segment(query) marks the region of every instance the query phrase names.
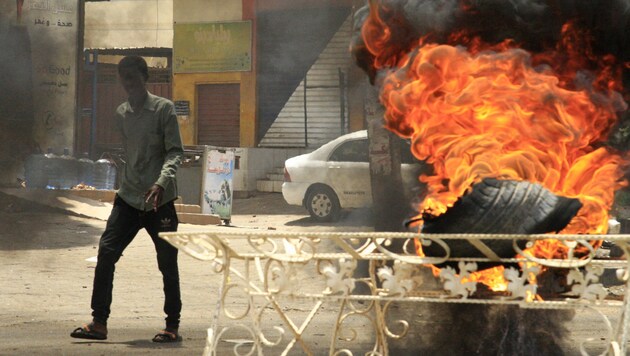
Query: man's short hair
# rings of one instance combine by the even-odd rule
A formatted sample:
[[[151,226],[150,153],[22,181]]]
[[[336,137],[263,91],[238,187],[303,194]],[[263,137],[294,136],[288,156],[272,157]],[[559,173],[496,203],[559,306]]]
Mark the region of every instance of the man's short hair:
[[[120,76],[122,68],[128,68],[138,70],[143,76],[146,82],[148,80],[149,76],[148,70],[148,66],[145,60],[140,56],[131,55],[133,56],[125,56],[118,64],[118,72]]]

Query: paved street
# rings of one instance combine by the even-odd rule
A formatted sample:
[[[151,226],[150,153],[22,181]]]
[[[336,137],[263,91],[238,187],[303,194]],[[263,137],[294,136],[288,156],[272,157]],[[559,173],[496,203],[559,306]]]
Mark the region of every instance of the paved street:
[[[158,271],[152,244],[146,232],[141,232],[127,249],[117,266],[112,313],[109,323],[109,336],[107,341],[93,342],[69,338],[72,329],[90,320],[89,302],[98,239],[105,225],[104,221],[71,215],[0,194],[0,227],[0,338],[0,355],[138,355],[143,354],[182,355],[201,354],[205,344],[206,330],[210,325],[215,306],[220,277],[210,270],[211,265],[181,254],[180,267],[183,308],[181,331],[185,341],[174,346],[155,344],[149,340],[163,325],[161,308],[163,299],[161,277]],[[195,231],[211,229],[259,229],[331,231],[369,231],[370,211],[354,211],[335,224],[314,224],[300,207],[288,207],[277,193],[235,201],[233,220],[234,227],[208,227],[180,224],[180,231]],[[432,305],[423,308],[401,307],[400,313],[418,325],[402,343],[391,343],[397,354],[414,354],[413,350],[418,341],[428,342],[423,331],[440,327],[449,331],[453,322]],[[594,313],[579,313],[570,325],[570,334],[567,340],[569,355],[579,353],[579,338],[593,337],[595,342],[589,350],[601,353],[605,335],[604,326]],[[330,341],[331,323],[337,315],[333,309],[326,306],[319,313],[317,322],[309,330],[308,334],[321,348],[316,354],[327,353],[326,346]],[[221,354],[230,353],[235,344],[224,342],[220,346]],[[460,336],[448,332],[440,342],[449,343]],[[299,312],[309,312],[309,305],[297,303],[293,307]],[[618,310],[602,309],[608,315],[618,315]]]
[[[154,344],[149,340],[163,327],[162,304],[163,300],[161,276],[158,270],[152,243],[147,233],[143,229],[126,250],[117,266],[108,340],[104,342],[88,342],[68,337],[71,330],[91,320],[89,303],[98,240],[105,225],[104,221],[74,216],[0,194],[0,261],[0,345],[0,355],[48,354],[57,355],[90,355],[167,354],[200,354],[204,347],[206,334],[215,306],[219,276],[210,271],[210,265],[194,259],[184,254],[180,254],[180,269],[183,306],[181,330],[185,342],[175,346]],[[179,231],[206,230],[210,228],[231,229],[245,228],[298,230],[303,229],[315,229],[319,231],[344,229],[349,230],[366,229],[363,225],[370,216],[347,216],[342,226],[318,226],[311,223],[303,208],[286,206],[279,193],[235,201],[233,220],[234,227],[209,227],[181,224]]]

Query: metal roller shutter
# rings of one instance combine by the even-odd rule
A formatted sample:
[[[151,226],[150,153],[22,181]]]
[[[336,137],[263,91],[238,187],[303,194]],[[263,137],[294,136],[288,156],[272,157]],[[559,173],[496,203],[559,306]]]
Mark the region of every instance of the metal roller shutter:
[[[197,85],[198,118],[197,135],[197,144],[202,145],[209,145],[223,147],[240,147],[240,84],[210,84],[210,85]]]

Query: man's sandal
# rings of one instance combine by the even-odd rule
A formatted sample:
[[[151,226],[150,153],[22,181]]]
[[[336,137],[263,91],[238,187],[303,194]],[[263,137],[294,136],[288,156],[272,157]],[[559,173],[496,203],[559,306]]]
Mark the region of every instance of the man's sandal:
[[[164,330],[162,330],[152,339],[153,342],[160,343],[182,342],[182,337],[176,332]]]
[[[94,324],[93,322],[89,324],[85,324],[81,327],[75,329],[70,335],[71,337],[76,338],[86,339],[99,340],[107,340],[107,332],[104,333],[94,330]]]

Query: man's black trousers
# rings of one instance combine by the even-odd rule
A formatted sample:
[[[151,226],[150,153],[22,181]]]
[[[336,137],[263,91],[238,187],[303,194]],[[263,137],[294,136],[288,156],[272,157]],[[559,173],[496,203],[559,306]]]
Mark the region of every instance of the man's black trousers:
[[[130,206],[120,197],[116,196],[113,209],[107,223],[106,228],[100,240],[91,303],[93,320],[106,325],[110,312],[115,264],[121,256],[124,250],[134,238],[141,228],[145,228],[151,237],[156,248],[158,266],[163,278],[165,298],[164,309],[167,327],[177,328],[179,324],[181,308],[181,303],[177,257],[179,251],[163,239],[159,238],[158,232],[177,231],[178,221],[173,201],[159,207],[156,211],[143,212]]]

